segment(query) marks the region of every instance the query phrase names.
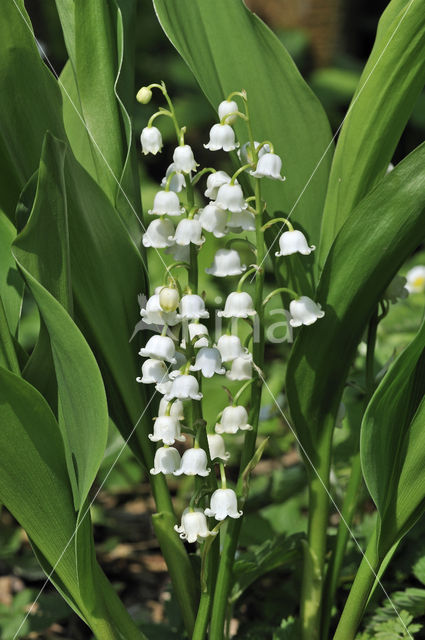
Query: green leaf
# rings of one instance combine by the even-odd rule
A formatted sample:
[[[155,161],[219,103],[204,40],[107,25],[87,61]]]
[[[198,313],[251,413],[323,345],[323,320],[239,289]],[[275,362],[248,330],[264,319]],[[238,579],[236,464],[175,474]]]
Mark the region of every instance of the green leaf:
[[[348,219],[335,241],[327,258],[317,290],[317,300],[324,306],[325,316],[313,325],[300,330],[290,357],[287,374],[287,394],[294,425],[303,445],[313,462],[317,461],[318,446],[323,437],[328,438],[333,429],[345,381],[359,341],[371,314],[388,285],[404,261],[422,240],[425,226],[425,145],[421,145],[402,162],[359,204],[354,215]]]
[[[24,283],[16,267],[11,251],[11,245],[16,235],[16,231],[13,225],[8,219],[4,213],[0,209],[0,297],[3,303],[10,333],[16,338],[22,302]]]
[[[162,27],[194,74],[201,88],[214,108],[233,91],[245,89],[248,94],[254,136],[256,140],[272,140],[277,153],[283,157],[286,182],[264,181],[262,188],[270,213],[276,210],[290,211],[294,207],[293,220],[307,230],[309,238],[314,244],[318,239],[324,198],[332,154],[330,128],[322,107],[301,76],[283,45],[258,17],[249,11],[241,0],[178,0],[153,0]],[[236,125],[237,134],[243,143],[247,140],[245,125],[239,121]]]
[[[331,245],[339,230],[361,200],[384,174],[425,81],[425,68],[422,62],[425,55],[425,1],[421,0],[407,3],[403,0],[393,0],[382,15],[378,28],[375,44],[362,75],[340,133],[332,166],[322,223],[322,229],[319,250],[319,260],[322,265]]]
[[[67,202],[65,190],[64,169],[66,145],[47,134],[43,148],[39,171],[36,199],[27,225],[14,241],[13,252],[36,301],[49,334],[59,392],[59,422],[64,438],[67,463],[77,509],[83,504],[100,465],[106,444],[108,428],[108,416],[105,392],[99,370],[93,355],[79,330],[58,299],[71,311],[70,274],[67,217]]]

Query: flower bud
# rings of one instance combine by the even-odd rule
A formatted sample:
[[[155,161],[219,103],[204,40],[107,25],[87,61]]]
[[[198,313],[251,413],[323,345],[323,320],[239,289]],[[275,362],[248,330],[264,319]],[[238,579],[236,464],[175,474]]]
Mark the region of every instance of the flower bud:
[[[152,96],[152,92],[148,87],[144,86],[145,87],[140,88],[138,92],[137,91],[136,99],[139,103],[144,104],[148,104],[150,101]]]
[[[170,287],[163,287],[159,294],[159,303],[164,312],[171,312],[176,310],[180,302],[180,298],[177,289]]]

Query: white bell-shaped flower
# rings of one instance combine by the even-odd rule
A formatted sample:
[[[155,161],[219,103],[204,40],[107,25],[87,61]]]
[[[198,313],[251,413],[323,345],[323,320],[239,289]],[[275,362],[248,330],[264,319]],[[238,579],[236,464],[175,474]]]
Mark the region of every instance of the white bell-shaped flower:
[[[225,172],[220,170],[212,173],[208,175],[207,182],[207,188],[204,194],[204,196],[214,201],[217,196],[219,188],[223,185],[230,183],[231,177]],[[237,181],[234,182],[237,184]]]
[[[217,348],[220,352],[222,358],[222,362],[231,362],[239,357],[246,357],[250,355],[247,349],[242,347],[241,341],[239,337],[235,335],[231,335],[223,334],[218,340],[217,344]]]
[[[225,307],[223,311],[218,311],[217,314],[220,317],[225,317],[229,318],[233,317],[240,318],[246,318],[256,314],[251,296],[245,292],[233,292],[228,295],[225,303]]]
[[[168,379],[168,369],[166,364],[162,360],[154,359],[148,359],[143,363],[142,368],[142,377],[135,379],[139,382],[145,384],[154,384],[164,382]]]
[[[143,128],[140,136],[142,147],[142,151],[144,155],[151,153],[154,155],[161,151],[163,145],[161,133],[157,127],[153,126]]]
[[[230,453],[225,450],[225,444],[224,440],[222,436],[218,434],[208,434],[207,437],[210,455],[211,460],[219,459],[223,461],[227,461],[230,457]]]
[[[253,162],[253,156],[251,150],[251,142],[246,142],[241,148],[238,152],[239,157],[243,165]],[[258,152],[258,158],[262,157],[265,154],[270,152],[270,146],[266,143]],[[260,145],[259,141],[254,141],[254,144],[256,151]]]
[[[185,441],[185,436],[181,434],[181,427],[179,419],[171,415],[169,416],[159,416],[155,419],[153,433],[148,435],[149,439],[154,442],[162,441],[165,445],[172,445],[176,440],[181,442]]]
[[[162,447],[156,450],[154,461],[154,467],[150,469],[150,474],[156,475],[160,473],[167,474],[171,474],[180,467],[181,461],[180,455],[178,451],[173,447]]]
[[[215,237],[220,238],[225,237],[227,230],[227,212],[219,207],[217,207],[213,202],[205,207],[200,211],[199,220],[203,229],[214,234]]]
[[[204,396],[199,390],[199,385],[197,380],[193,375],[180,375],[173,380],[169,391],[165,395],[166,400],[178,399],[185,400],[200,400]]]
[[[407,272],[406,277],[407,282],[406,287],[409,293],[422,293],[425,289],[425,266],[421,265],[417,265],[411,269]]]
[[[226,371],[222,366],[221,356],[219,350],[215,348],[203,347],[197,353],[195,364],[190,366],[190,371],[201,371],[202,375],[207,378],[211,378],[215,374],[223,375]]]
[[[242,189],[239,184],[224,184],[219,188],[215,204],[222,209],[231,211],[232,212],[238,212],[242,211],[248,207],[248,204],[245,202]]]
[[[183,408],[183,404],[180,400],[176,400],[172,402],[170,409],[170,415],[179,419],[182,420],[184,416]],[[163,416],[167,415],[168,405],[171,403],[164,398],[162,398],[160,402],[158,412],[158,416]]]
[[[208,347],[209,343],[208,335],[209,336],[208,328],[204,325],[200,323],[189,323],[187,327],[183,327],[183,330],[187,329],[186,335],[188,331],[189,339],[195,348]],[[185,349],[186,347],[186,341],[187,335],[183,339],[181,343],[181,347]],[[200,338],[193,342],[194,338],[199,337]]]
[[[165,254],[172,255],[175,261],[189,262],[190,258],[190,245],[183,246],[173,243],[165,249]]]
[[[290,301],[289,310],[291,315],[290,324],[293,327],[298,327],[302,325],[311,325],[318,319],[322,318],[326,313],[321,308],[320,304],[316,304],[313,300],[306,296],[301,296],[299,299]]]
[[[220,103],[218,107],[218,111],[219,119],[221,120],[229,114],[234,114],[239,111],[236,101],[230,100],[225,100]],[[234,123],[237,119],[237,115],[231,115],[228,117],[226,117],[225,122],[230,125]]]
[[[170,236],[174,235],[174,226],[171,221],[167,219],[160,218],[152,221],[147,228],[145,233],[143,235],[142,240],[144,247],[163,248],[167,247],[172,244],[169,239]]]
[[[226,227],[227,231],[234,233],[240,233],[243,231],[255,231],[255,217],[253,213],[249,211],[245,210],[246,211],[235,212],[231,213]]]
[[[169,326],[174,326],[180,321],[176,312],[165,313],[162,309],[159,300],[159,294],[155,294],[148,299],[145,308],[141,309],[140,314],[146,324],[151,324],[162,325],[166,324]]]
[[[192,448],[186,450],[183,454],[180,468],[175,471],[174,475],[178,476],[183,474],[186,475],[197,475],[205,477],[209,475],[211,469],[206,467],[208,463],[206,452],[200,448]]]
[[[178,224],[174,236],[169,237],[169,240],[180,246],[185,246],[191,243],[200,246],[205,242],[205,238],[202,235],[202,227],[200,221],[197,219],[191,219],[183,218]]]
[[[214,124],[210,130],[210,138],[208,143],[203,146],[212,151],[220,150],[222,149],[227,152],[235,150],[239,146],[235,140],[235,134],[232,128],[229,124]]]
[[[190,543],[193,543],[200,539],[204,539],[211,535],[216,535],[217,532],[211,531],[208,528],[206,517],[202,509],[197,508],[193,510],[186,508],[182,515],[181,526],[175,525],[174,529],[179,535],[181,539],[186,540]]]
[[[165,287],[165,286],[160,289],[159,296],[159,303],[161,307],[164,312],[170,313],[174,311],[178,308],[180,302],[180,298],[179,293],[177,289],[173,287]]]
[[[283,181],[287,178],[281,176],[280,172],[282,167],[282,162],[281,158],[277,155],[273,153],[266,153],[259,158],[255,171],[250,171],[250,174],[254,177],[259,178],[268,177],[277,180]]]
[[[277,257],[291,255],[296,253],[300,253],[303,255],[308,255],[315,249],[315,245],[309,246],[306,238],[302,232],[298,230],[292,230],[282,233],[279,239],[279,244],[280,250],[274,253]]]
[[[163,188],[165,188],[169,177],[173,172],[174,174],[171,178],[169,184],[169,189],[174,192],[179,193],[185,186],[185,178],[183,174],[179,173],[174,173],[177,171],[175,163],[171,163],[167,169],[165,176],[162,180],[160,186]]]
[[[211,497],[210,503],[210,507],[205,509],[204,512],[207,517],[214,517],[216,520],[221,521],[227,517],[238,518],[242,516],[243,512],[238,510],[237,499],[236,493],[231,489],[219,489],[215,490]]]
[[[192,171],[196,171],[197,164],[194,158],[193,151],[189,145],[182,145],[177,147],[174,151],[173,155],[173,159],[175,167],[175,170],[180,171],[187,174]]]
[[[151,215],[162,215],[179,216],[184,213],[184,208],[180,206],[179,198],[174,191],[169,191],[161,190],[155,195],[152,209],[147,212]]]
[[[171,363],[176,363],[175,352],[175,346],[173,341],[169,336],[155,335],[149,339],[144,348],[140,349],[139,354],[140,356],[154,359],[164,360]]]
[[[172,380],[168,379],[168,380],[156,384],[155,389],[156,391],[164,396],[169,393],[172,387]]]
[[[231,368],[226,374],[227,378],[233,381],[239,381],[248,380],[252,378],[252,359],[251,354],[235,358],[232,362]]]
[[[225,248],[217,250],[215,254],[213,263],[210,268],[205,269],[205,272],[216,277],[223,277],[241,275],[246,269],[246,265],[241,265],[239,253],[233,249],[223,249]]]
[[[186,294],[181,298],[180,305],[180,317],[183,319],[192,320],[204,318],[209,318],[209,312],[205,308],[205,304],[203,299],[199,295],[193,294]]]
[[[221,416],[220,422],[216,423],[215,428],[216,433],[220,434],[223,433],[234,434],[241,430],[252,430],[253,427],[248,423],[248,414],[246,410],[241,404],[237,406],[229,406],[224,409]]]

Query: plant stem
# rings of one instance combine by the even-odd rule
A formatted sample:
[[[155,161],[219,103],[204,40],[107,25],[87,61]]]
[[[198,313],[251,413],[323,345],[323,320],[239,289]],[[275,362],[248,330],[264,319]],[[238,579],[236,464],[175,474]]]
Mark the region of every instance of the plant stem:
[[[375,530],[370,540],[365,554],[358,570],[347,600],[333,640],[354,640],[367,603],[369,594],[375,582],[375,575],[378,569],[380,560],[377,551],[377,535]]]

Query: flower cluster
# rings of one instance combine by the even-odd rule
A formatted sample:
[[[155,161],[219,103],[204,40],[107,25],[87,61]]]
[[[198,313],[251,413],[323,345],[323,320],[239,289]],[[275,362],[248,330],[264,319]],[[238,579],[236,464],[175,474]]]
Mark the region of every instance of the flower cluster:
[[[154,332],[139,353],[144,359],[140,383],[153,385],[162,397],[149,439],[158,444],[151,473],[196,476],[203,479],[183,515],[180,526],[175,527],[180,536],[192,542],[217,533],[209,528],[207,518],[213,518],[220,523],[226,518],[239,518],[243,513],[238,508],[238,494],[226,484],[225,464],[229,457],[223,437],[256,429],[256,424],[250,424],[248,410],[239,401],[242,394],[262,373],[262,348],[255,351],[253,324],[270,296],[263,300],[261,286],[254,300],[243,288],[248,278],[262,277],[265,255],[245,237],[239,239],[254,249],[257,263],[247,268],[228,235],[254,232],[257,241],[271,225],[281,222],[288,229],[279,236],[278,258],[296,253],[307,255],[314,251],[301,231],[295,230],[287,219],[277,218],[262,224],[263,204],[258,196],[246,197],[238,177],[284,181],[281,158],[276,154],[270,140],[260,143],[253,140],[249,120],[246,93],[234,92],[218,106],[219,122],[212,126],[205,148],[211,151],[237,151],[242,164],[232,176],[224,171],[207,168],[199,171],[192,149],[185,141],[185,129],[179,126],[172,103],[164,85],[154,84],[139,90],[139,101],[149,102],[152,88],[161,89],[170,109],[161,109],[151,117],[141,134],[142,153],[157,154],[163,147],[160,130],[152,124],[158,116],[170,116],[176,128],[178,145],[148,214],[153,218],[143,236],[143,245],[172,255],[175,262],[166,267],[164,257],[164,279],[141,310],[142,321]],[[208,326],[210,315],[205,303],[205,296],[198,292],[198,256],[207,234],[211,234],[225,243],[216,251],[212,264],[204,271],[215,278],[236,278],[235,284],[217,315],[228,328],[219,336],[211,336]],[[214,376],[221,376],[231,381],[243,383],[236,394],[218,415],[215,425],[206,426],[202,416],[203,385]],[[289,323],[294,327],[311,324],[324,315],[319,304],[286,288],[293,298],[289,306]],[[238,117],[247,123],[249,142],[240,147],[232,127]],[[251,327],[252,351],[240,341],[239,320]],[[195,201],[194,188],[203,176],[207,178],[204,190],[206,201],[202,207]],[[174,444],[185,442],[188,435],[192,443],[181,454]],[[246,108],[243,114],[234,98],[239,97]],[[220,469],[220,487],[217,488],[215,465]],[[187,271],[186,277],[177,276],[178,269]],[[199,507],[209,494],[208,506]],[[284,290],[279,287],[271,295]]]

